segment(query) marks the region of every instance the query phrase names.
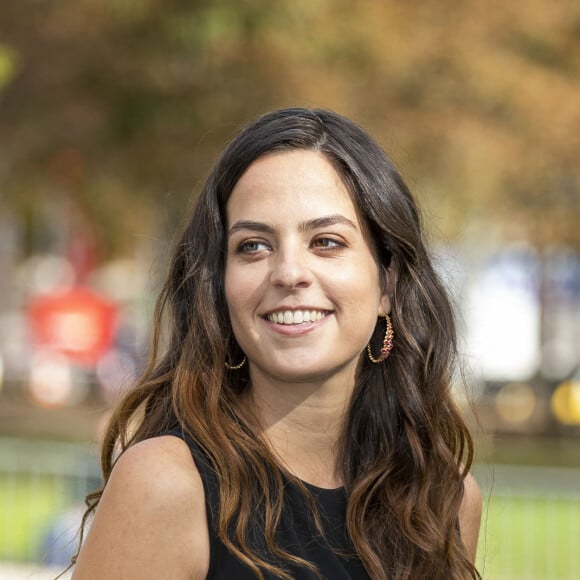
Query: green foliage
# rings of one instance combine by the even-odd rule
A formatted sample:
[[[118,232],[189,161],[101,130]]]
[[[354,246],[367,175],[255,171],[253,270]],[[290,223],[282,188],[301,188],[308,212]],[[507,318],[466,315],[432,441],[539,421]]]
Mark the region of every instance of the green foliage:
[[[0,44],[0,92],[11,81],[16,73],[17,65],[17,59],[15,51],[8,46]]]
[[[0,478],[0,560],[15,561],[35,561],[41,557],[41,548],[43,536],[48,530],[49,525],[59,513],[67,506],[69,499],[65,494],[60,480],[53,477],[46,476],[33,478],[3,473]]]

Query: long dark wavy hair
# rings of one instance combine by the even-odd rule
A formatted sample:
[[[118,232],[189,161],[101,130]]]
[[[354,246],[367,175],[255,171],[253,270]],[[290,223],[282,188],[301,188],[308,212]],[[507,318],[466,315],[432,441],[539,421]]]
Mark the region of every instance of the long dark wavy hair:
[[[473,454],[472,439],[450,396],[450,382],[456,349],[456,332],[451,304],[426,250],[418,211],[412,195],[392,162],[370,136],[354,123],[331,111],[293,108],[265,114],[241,131],[226,147],[213,168],[175,250],[166,282],[157,304],[149,366],[132,391],[122,400],[111,419],[101,452],[105,486],[117,458],[132,444],[159,435],[178,423],[206,454],[220,482],[217,534],[234,555],[250,567],[259,579],[266,570],[281,578],[290,578],[283,563],[294,563],[316,571],[315,565],[294,556],[275,543],[275,530],[281,514],[284,482],[281,469],[239,399],[251,386],[247,367],[234,371],[226,370],[225,361],[239,362],[243,356],[233,334],[224,293],[226,242],[226,204],[236,183],[252,162],[271,151],[310,150],[325,154],[343,180],[371,236],[381,266],[395,272],[391,314],[397,341],[390,357],[381,364],[373,364],[362,353],[355,386],[339,444],[342,475],[348,500],[345,525],[353,545],[372,579],[424,578],[445,580],[481,577],[470,561],[460,535],[458,515]],[[275,559],[266,559],[254,549],[249,535],[252,514],[259,511],[266,545]],[[379,351],[385,324],[378,322],[372,341],[374,353]],[[88,496],[86,518],[97,506],[103,489]],[[311,497],[307,497],[316,520],[316,509]]]

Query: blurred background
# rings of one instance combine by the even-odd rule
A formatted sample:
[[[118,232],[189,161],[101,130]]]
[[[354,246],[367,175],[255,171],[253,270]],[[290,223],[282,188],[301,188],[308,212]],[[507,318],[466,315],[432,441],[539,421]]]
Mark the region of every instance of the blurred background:
[[[475,470],[487,503],[477,561],[485,579],[574,579],[580,564],[580,117],[580,4],[573,0],[538,0],[526,2],[298,0],[274,3],[263,0],[1,0],[0,11],[0,578],[48,578],[71,557],[84,495],[99,485],[98,438],[109,409],[138,374],[146,359],[150,318],[172,241],[220,149],[250,118],[283,106],[325,107],[338,111],[365,126],[390,153],[421,202],[437,262],[456,302],[461,334],[461,368],[454,391],[473,426],[478,445]]]

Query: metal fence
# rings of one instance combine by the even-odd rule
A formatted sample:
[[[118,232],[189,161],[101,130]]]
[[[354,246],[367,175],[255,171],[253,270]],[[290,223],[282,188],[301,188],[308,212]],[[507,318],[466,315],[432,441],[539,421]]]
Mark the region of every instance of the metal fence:
[[[68,562],[76,546],[80,519],[84,510],[83,501],[86,494],[100,484],[99,468],[95,446],[61,442],[34,441],[0,438],[0,561],[43,563],[47,565],[62,566]]]
[[[478,555],[478,566],[484,578],[496,580],[574,580],[580,578],[580,470],[568,468],[513,466],[498,465],[491,467],[479,466],[473,469],[484,494],[484,510]]]
[[[83,510],[83,497],[100,484],[96,446],[57,442],[0,439],[0,578],[54,578],[54,571],[64,567],[76,547],[78,527]],[[484,495],[484,514],[478,554],[478,567],[486,580],[571,580],[580,577],[580,470],[560,468],[500,466],[478,466],[473,470]],[[39,571],[49,569],[29,568],[19,576],[15,563],[52,565],[51,573]]]

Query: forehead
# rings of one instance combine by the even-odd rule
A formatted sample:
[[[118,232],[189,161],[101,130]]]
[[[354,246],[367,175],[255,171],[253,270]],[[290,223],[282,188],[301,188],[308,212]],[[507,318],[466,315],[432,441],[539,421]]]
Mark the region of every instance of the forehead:
[[[267,154],[253,162],[238,181],[227,203],[227,211],[229,226],[237,219],[249,218],[280,221],[290,221],[295,217],[303,219],[306,212],[311,217],[329,214],[341,214],[360,225],[360,219],[350,193],[342,179],[326,156],[319,152],[308,150],[293,150]]]

